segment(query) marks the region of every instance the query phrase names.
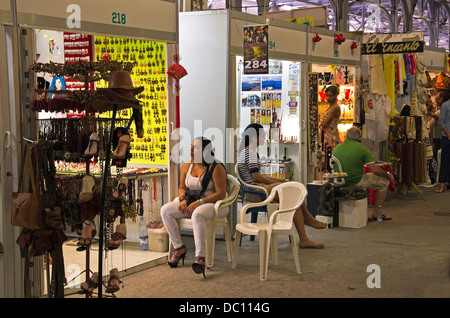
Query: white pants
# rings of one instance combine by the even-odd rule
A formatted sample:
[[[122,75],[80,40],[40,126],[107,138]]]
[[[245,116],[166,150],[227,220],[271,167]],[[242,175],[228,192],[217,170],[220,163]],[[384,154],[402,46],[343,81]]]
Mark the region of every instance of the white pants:
[[[173,244],[174,249],[181,247],[183,245],[177,220],[181,218],[191,218],[193,226],[193,230],[195,246],[195,257],[205,257],[206,253],[206,227],[205,222],[213,217],[214,213],[214,203],[206,203],[197,207],[191,215],[183,213],[179,208],[179,200],[175,198],[175,200],[164,205],[161,209],[161,216],[165,227]],[[229,207],[220,208],[218,215],[219,218],[225,217],[229,211]]]

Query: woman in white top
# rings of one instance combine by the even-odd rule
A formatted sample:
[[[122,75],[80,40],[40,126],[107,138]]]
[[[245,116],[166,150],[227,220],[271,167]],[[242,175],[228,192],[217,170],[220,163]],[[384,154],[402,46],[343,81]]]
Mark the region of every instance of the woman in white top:
[[[194,271],[198,274],[203,273],[204,277],[206,248],[206,231],[205,222],[213,217],[215,202],[224,199],[226,195],[226,186],[227,174],[225,168],[220,164],[216,164],[212,174],[212,178],[208,184],[202,198],[187,205],[186,190],[201,190],[204,177],[214,161],[214,154],[212,150],[212,145],[210,140],[203,137],[198,137],[192,142],[191,149],[191,162],[184,164],[181,169],[180,178],[180,184],[178,190],[178,198],[173,201],[166,204],[161,208],[161,214],[163,222],[172,242],[174,249],[174,254],[167,264],[172,267],[177,267],[179,260],[182,259],[184,265],[184,258],[186,254],[187,248],[182,241],[177,220],[180,218],[191,218],[193,226],[193,230],[195,245],[195,254],[196,258],[192,266]],[[229,211],[228,207],[220,209],[218,217],[225,217]]]

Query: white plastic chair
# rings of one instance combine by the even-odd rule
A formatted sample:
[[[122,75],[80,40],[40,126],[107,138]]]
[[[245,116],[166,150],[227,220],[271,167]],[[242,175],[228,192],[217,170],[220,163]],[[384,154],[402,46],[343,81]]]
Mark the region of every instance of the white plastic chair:
[[[242,204],[243,206],[247,204],[253,203],[253,201],[245,201],[246,194],[251,194],[258,195],[262,198],[261,201],[263,201],[267,198],[269,194],[267,190],[263,187],[251,184],[244,182],[239,173],[238,164],[235,164],[235,173],[238,179],[241,184],[241,188],[240,192],[242,200]],[[266,209],[259,209],[260,212],[265,212],[269,215],[278,208],[278,203],[268,203]],[[255,223],[257,222],[257,213],[258,209],[254,210],[250,209],[247,213],[252,213],[252,222]]]
[[[330,159],[330,165],[334,171],[334,166],[333,161],[338,165],[339,171],[339,172],[343,172],[342,169],[342,167],[340,162],[333,154]]]
[[[303,203],[307,194],[306,186],[298,182],[287,182],[274,187],[270,195],[265,201],[244,205],[240,212],[240,221],[236,226],[236,234],[232,265],[232,269],[235,269],[237,264],[240,238],[242,234],[255,235],[259,237],[260,253],[260,280],[265,281],[267,278],[269,250],[272,245],[272,261],[274,265],[277,264],[278,258],[277,251],[278,247],[277,240],[277,234],[287,234],[290,238],[297,273],[301,273],[300,268],[298,254],[298,249],[295,237],[295,231],[293,223],[293,218],[296,211]],[[245,216],[249,208],[258,207],[265,205],[274,200],[276,194],[278,194],[279,208],[271,214],[268,223],[249,223],[245,221]]]
[[[221,226],[224,230],[227,252],[228,262],[232,263],[232,247],[230,227],[226,217],[218,218],[218,213],[220,209],[230,205],[236,200],[239,192],[240,185],[238,180],[233,176],[228,174],[227,178],[229,186],[229,194],[222,200],[217,201],[214,206],[214,217],[206,222],[207,237],[206,242],[206,252],[205,263],[208,269],[214,265],[215,245],[216,228]],[[180,228],[189,229],[193,229],[191,218],[182,218],[177,220]],[[169,246],[169,260],[173,253],[173,246],[170,241]]]

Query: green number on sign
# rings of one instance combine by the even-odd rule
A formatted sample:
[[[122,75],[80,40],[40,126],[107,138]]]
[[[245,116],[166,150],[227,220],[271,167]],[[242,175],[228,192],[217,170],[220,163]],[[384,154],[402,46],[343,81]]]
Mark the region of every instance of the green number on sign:
[[[121,14],[117,12],[113,12],[112,15],[112,23],[121,24],[126,24],[126,15],[123,13]]]

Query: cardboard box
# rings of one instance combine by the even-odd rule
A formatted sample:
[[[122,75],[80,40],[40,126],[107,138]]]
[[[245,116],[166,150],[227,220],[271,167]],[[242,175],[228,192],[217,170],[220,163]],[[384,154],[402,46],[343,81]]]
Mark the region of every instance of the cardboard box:
[[[365,199],[357,200],[339,201],[339,227],[352,228],[361,228],[367,226],[368,210],[368,203],[367,198],[363,198]]]

